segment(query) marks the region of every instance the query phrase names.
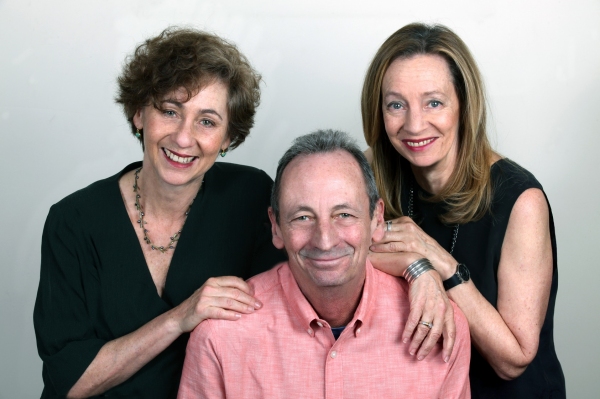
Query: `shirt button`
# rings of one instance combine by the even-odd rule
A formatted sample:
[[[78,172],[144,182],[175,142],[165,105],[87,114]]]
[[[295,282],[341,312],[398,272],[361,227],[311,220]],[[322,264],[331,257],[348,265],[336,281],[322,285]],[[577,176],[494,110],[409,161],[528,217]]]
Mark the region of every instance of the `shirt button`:
[[[323,327],[323,324],[321,322],[317,322],[317,324],[319,327]]]
[[[336,358],[337,354],[337,353],[336,351],[332,351],[330,355],[332,359],[333,358]]]

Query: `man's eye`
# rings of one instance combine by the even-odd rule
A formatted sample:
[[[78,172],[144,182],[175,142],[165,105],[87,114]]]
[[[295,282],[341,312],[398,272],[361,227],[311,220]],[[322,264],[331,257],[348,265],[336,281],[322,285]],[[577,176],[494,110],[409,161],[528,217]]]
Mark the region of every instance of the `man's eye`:
[[[430,106],[434,108],[436,108],[443,104],[441,102],[436,100],[432,100],[430,103]]]
[[[176,115],[175,111],[171,110],[163,110],[163,114],[167,115],[168,116],[174,116]]]
[[[199,122],[204,126],[214,126],[214,122],[208,119],[203,119]]]
[[[352,215],[348,213],[343,213],[339,214],[339,217],[342,218],[348,218],[352,217]]]

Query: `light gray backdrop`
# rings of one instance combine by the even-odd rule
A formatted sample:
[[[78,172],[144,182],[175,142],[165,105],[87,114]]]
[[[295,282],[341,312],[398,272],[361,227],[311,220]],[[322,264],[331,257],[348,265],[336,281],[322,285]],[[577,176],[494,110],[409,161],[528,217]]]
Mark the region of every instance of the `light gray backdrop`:
[[[277,160],[294,137],[322,127],[347,130],[363,144],[359,98],[364,73],[376,49],[393,31],[412,21],[441,22],[451,27],[467,42],[478,61],[486,81],[491,109],[492,140],[498,151],[531,170],[543,184],[553,207],[557,227],[560,279],[555,322],[556,347],[566,375],[570,398],[598,398],[600,346],[595,333],[599,330],[600,273],[597,260],[600,218],[598,163],[600,108],[600,4],[599,0],[549,1],[409,1],[401,0],[353,2],[348,0],[283,2],[275,1],[130,0],[126,1],[0,0],[0,183],[0,398],[36,398],[42,390],[41,364],[36,351],[32,314],[39,276],[41,230],[50,205],[70,193],[98,179],[112,175],[128,163],[142,158],[140,148],[129,134],[126,121],[113,101],[116,79],[124,58],[136,44],[171,24],[189,25],[215,32],[237,43],[264,77],[263,99],[252,134],[243,146],[226,157],[226,161],[254,165],[273,175]]]

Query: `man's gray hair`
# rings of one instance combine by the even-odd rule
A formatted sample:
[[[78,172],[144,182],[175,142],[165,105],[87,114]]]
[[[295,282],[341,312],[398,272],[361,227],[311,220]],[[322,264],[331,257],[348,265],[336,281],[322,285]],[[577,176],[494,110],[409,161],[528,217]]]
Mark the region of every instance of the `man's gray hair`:
[[[373,173],[371,168],[365,156],[356,143],[349,135],[342,131],[329,130],[319,130],[315,132],[301,136],[295,139],[292,145],[284,154],[279,162],[271,196],[271,206],[275,215],[277,223],[279,223],[279,208],[278,203],[280,195],[282,175],[285,169],[292,160],[301,155],[305,155],[327,153],[338,151],[345,151],[352,155],[357,162],[362,172],[369,200],[370,217],[373,217],[374,210],[379,197]]]

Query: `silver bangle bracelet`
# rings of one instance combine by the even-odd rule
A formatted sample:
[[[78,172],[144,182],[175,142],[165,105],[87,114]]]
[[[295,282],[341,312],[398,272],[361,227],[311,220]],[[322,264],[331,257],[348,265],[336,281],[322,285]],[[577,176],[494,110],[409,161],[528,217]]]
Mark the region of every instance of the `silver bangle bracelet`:
[[[407,268],[403,274],[403,276],[408,283],[411,283],[424,273],[430,270],[435,270],[430,261],[426,258],[421,258],[410,264]]]

